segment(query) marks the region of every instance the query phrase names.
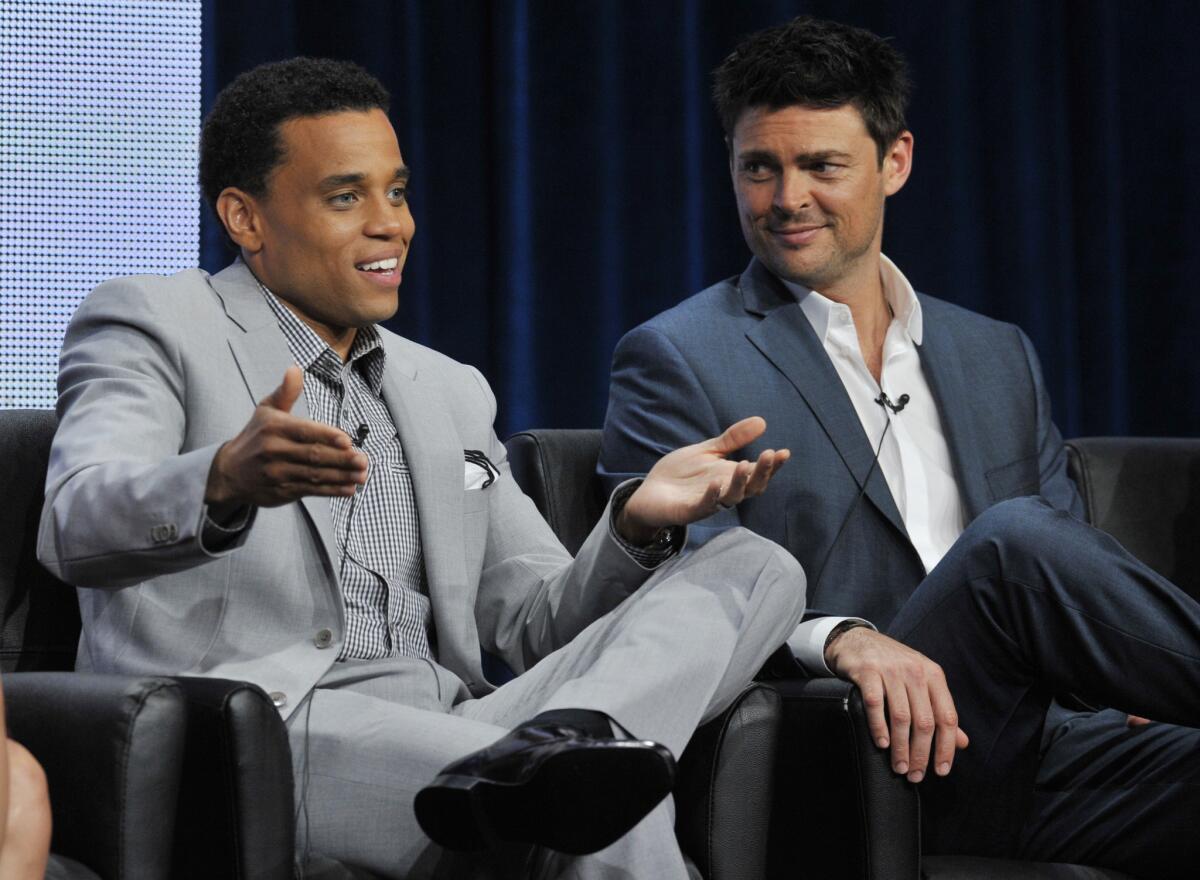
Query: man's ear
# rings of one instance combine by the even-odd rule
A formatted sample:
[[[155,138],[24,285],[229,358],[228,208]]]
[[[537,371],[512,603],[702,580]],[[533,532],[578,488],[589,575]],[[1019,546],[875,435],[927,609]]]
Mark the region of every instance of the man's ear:
[[[216,201],[216,214],[224,226],[230,238],[242,249],[252,254],[261,250],[263,244],[262,227],[262,218],[257,200],[246,192],[235,187],[227,187],[219,195]]]
[[[891,196],[900,190],[904,185],[912,170],[914,140],[911,132],[905,131],[897,138],[883,158],[882,169],[884,180],[884,192],[886,196]]]

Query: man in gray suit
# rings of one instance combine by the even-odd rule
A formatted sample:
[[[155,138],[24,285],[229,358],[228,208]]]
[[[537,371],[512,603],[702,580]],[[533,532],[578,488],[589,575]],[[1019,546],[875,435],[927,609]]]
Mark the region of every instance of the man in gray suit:
[[[612,486],[647,470],[664,450],[708,436],[716,426],[754,413],[768,418],[771,428],[744,450],[748,458],[775,444],[796,453],[769,493],[693,527],[698,539],[741,525],[787,546],[810,575],[810,619],[788,640],[810,674],[842,676],[861,687],[875,741],[890,751],[893,768],[921,787],[926,851],[1017,856],[1108,865],[1139,876],[1190,876],[1200,852],[1192,826],[1200,802],[1200,606],[1076,517],[1082,512],[1032,346],[1020,330],[919,293],[881,250],[885,199],[902,189],[913,166],[913,137],[903,121],[908,88],[903,60],[888,42],[864,30],[805,17],[748,37],[716,71],[714,94],[725,132],[743,234],[754,256],[745,272],[705,290],[627,334],[617,347],[599,470]],[[1109,710],[1070,714],[1050,702],[1065,693]]]
[[[389,876],[426,877],[447,863],[423,831],[449,848],[473,849],[500,838],[582,855],[560,867],[564,877],[685,877],[668,798],[674,761],[698,725],[724,707],[801,619],[804,575],[785,552],[745,531],[680,559],[686,524],[762,491],[788,453],[764,452],[751,464],[726,457],[764,431],[762,419],[743,420],[719,436],[667,455],[645,480],[623,485],[573,561],[513,482],[492,425],[496,402],[480,373],[374,325],[392,314],[415,226],[405,198],[408,173],[386,114],[388,95],[372,76],[348,63],[297,58],[249,71],[222,92],[205,122],[201,147],[201,186],[241,257],[222,273],[123,278],[101,285],[82,303],[65,336],[60,370],[59,427],[51,455],[38,555],[54,574],[78,586],[83,624],[77,668],[104,672],[208,675],[254,681],[268,691],[288,725],[295,759],[302,848]],[[496,689],[481,669],[480,647],[505,659],[519,677]]]

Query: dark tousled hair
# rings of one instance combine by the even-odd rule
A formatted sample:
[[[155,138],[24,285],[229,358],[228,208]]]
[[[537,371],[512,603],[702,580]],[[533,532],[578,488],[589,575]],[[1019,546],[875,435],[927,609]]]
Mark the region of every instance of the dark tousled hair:
[[[858,109],[869,133],[876,144],[880,163],[895,140],[906,129],[905,114],[911,87],[905,60],[890,42],[866,30],[835,22],[804,16],[750,35],[714,70],[713,99],[727,138],[732,138],[736,124],[746,110],[760,106],[775,110],[791,106],[830,109],[850,104]]]
[[[384,86],[363,68],[349,61],[299,57],[279,62],[263,64],[239,75],[217,97],[201,129],[199,175],[203,198],[215,210],[217,197],[227,187],[236,187],[256,196],[264,195],[271,172],[285,159],[279,126],[291,119],[349,111],[388,110],[390,95]]]

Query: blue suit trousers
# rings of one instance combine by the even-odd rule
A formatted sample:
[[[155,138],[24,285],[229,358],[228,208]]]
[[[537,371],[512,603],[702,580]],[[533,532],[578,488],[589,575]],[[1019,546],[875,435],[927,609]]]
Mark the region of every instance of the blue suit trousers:
[[[925,851],[1082,862],[1155,877],[1190,876],[1200,858],[1200,836],[1195,829],[1200,790],[1200,604],[1127,553],[1114,539],[1037,498],[1025,497],[994,505],[977,518],[907,601],[887,632],[942,665],[971,745],[959,754],[949,777],[928,776],[921,786]],[[1107,711],[1070,714],[1053,701],[1057,695],[1070,695]],[[1148,727],[1127,728],[1125,712],[1155,719]],[[1136,855],[1121,842],[1137,839]],[[1054,733],[1043,742],[1043,728]]]

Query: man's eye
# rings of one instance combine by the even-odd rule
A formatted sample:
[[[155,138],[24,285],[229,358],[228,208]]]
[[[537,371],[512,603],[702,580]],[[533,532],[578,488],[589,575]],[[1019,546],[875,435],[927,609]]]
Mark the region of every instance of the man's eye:
[[[764,163],[760,162],[748,162],[743,165],[743,172],[749,177],[754,180],[763,180],[767,179],[771,176],[772,172],[771,168]]]
[[[339,206],[347,206],[352,204],[357,201],[357,195],[352,192],[346,192],[331,196],[329,200],[332,205]]]
[[[407,187],[401,186],[397,186],[389,190],[389,198],[393,201],[399,203],[404,202],[407,197],[408,191]]]

